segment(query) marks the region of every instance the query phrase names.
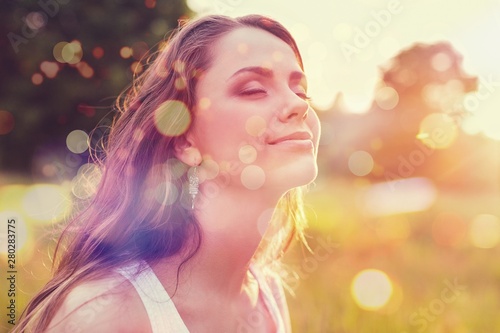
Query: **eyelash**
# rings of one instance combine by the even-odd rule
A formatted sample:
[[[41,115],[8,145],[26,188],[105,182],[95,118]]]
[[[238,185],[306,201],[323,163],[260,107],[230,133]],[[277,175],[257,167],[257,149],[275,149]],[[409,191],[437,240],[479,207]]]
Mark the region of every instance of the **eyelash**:
[[[265,93],[266,93],[266,91],[262,89],[251,89],[243,91],[239,94],[246,96],[249,96],[254,94]],[[296,93],[299,97],[306,101],[310,101],[311,99],[312,98],[308,95],[304,93]]]

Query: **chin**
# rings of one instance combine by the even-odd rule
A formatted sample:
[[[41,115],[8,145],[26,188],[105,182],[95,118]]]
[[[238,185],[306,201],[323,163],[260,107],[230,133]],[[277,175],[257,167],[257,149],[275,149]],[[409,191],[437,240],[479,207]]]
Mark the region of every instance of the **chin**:
[[[287,191],[293,188],[299,187],[311,184],[316,178],[318,174],[318,168],[316,163],[299,164],[291,165],[278,169],[273,173],[274,179],[272,181],[276,187],[282,188],[283,191]]]

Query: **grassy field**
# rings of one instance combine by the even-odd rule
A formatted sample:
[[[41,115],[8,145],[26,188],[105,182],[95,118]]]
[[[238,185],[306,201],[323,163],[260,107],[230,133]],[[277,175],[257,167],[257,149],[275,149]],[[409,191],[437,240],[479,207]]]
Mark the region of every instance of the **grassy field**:
[[[362,210],[362,206],[357,198],[361,189],[346,180],[336,179],[310,192],[308,198],[311,208],[310,246],[314,249],[321,240],[332,239],[338,246],[327,256],[322,256],[302,280],[296,289],[296,296],[288,298],[294,332],[370,333],[375,332],[408,333],[420,332],[439,333],[485,333],[500,332],[500,318],[497,314],[500,307],[500,267],[495,260],[500,253],[498,246],[490,248],[479,248],[471,243],[470,236],[471,221],[479,214],[499,214],[498,193],[462,193],[439,191],[432,206],[425,211],[379,217],[367,217]],[[392,292],[386,304],[378,309],[367,310],[358,305],[351,293],[351,285],[356,274],[367,269],[376,269],[386,273],[392,286]],[[296,247],[288,258],[293,268],[302,268],[300,261],[315,256]],[[374,289],[376,294],[377,283],[368,281],[366,287]],[[365,297],[370,298],[369,292]]]
[[[307,195],[307,213],[311,222],[307,233],[312,253],[297,245],[287,255],[287,262],[299,277],[289,285],[296,295],[288,297],[294,332],[381,333],[487,333],[500,332],[500,318],[497,314],[500,304],[500,266],[496,262],[500,247],[495,245],[480,249],[471,239],[471,223],[480,213],[500,217],[499,193],[474,193],[437,189],[431,205],[424,210],[381,215],[368,214],[365,208],[364,195],[370,186],[369,182],[342,178],[320,179]],[[18,310],[22,309],[31,295],[43,285],[49,276],[50,260],[49,254],[53,245],[47,238],[47,225],[31,229],[25,249],[18,252],[17,296],[16,305]],[[362,291],[353,296],[353,283],[358,273],[374,270],[386,277],[386,285],[369,278],[361,282]],[[6,312],[7,296],[2,287],[1,308]],[[372,307],[366,305],[385,296],[387,301]],[[4,313],[0,332],[9,332]],[[7,263],[2,258],[2,269]]]

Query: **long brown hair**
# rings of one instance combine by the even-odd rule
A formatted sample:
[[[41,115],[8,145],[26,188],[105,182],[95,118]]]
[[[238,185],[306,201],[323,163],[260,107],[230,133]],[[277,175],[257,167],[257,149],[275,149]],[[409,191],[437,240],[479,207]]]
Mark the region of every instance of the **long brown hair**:
[[[297,45],[288,31],[279,22],[259,15],[251,15],[233,19],[218,15],[211,15],[184,24],[173,33],[146,71],[134,80],[134,84],[118,98],[117,105],[118,114],[111,128],[105,147],[105,155],[95,160],[103,174],[95,194],[83,210],[73,217],[59,238],[54,264],[54,276],[26,307],[21,320],[13,332],[41,332],[45,330],[64,298],[76,284],[109,274],[110,269],[138,260],[153,262],[189,248],[185,261],[195,254],[201,242],[201,231],[192,211],[182,203],[186,195],[187,167],[175,158],[174,149],[184,138],[185,133],[178,129],[195,120],[194,108],[196,103],[195,88],[199,75],[210,67],[212,59],[211,46],[223,35],[239,27],[253,27],[267,31],[286,42],[293,50],[301,69],[303,65]],[[279,203],[272,223],[278,226],[278,230],[260,251],[257,260],[264,263],[275,261],[282,255],[293,238],[298,235],[303,240],[302,231],[305,221],[302,208],[301,188],[293,189],[283,196]],[[155,110],[164,105],[170,105],[167,127],[161,134],[155,124]],[[158,193],[150,190],[149,184],[166,183],[158,199]],[[174,193],[179,198],[172,203],[171,197]],[[194,243],[188,243],[187,239],[194,239]],[[164,133],[177,133],[170,136]]]

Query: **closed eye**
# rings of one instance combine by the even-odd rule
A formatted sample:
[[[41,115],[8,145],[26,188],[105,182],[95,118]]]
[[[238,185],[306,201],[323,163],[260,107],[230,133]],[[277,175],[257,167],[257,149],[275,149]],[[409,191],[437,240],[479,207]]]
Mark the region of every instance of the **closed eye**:
[[[240,95],[247,96],[253,96],[261,94],[267,94],[267,91],[263,89],[248,89],[241,92],[240,91]]]

